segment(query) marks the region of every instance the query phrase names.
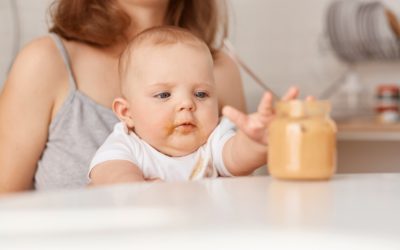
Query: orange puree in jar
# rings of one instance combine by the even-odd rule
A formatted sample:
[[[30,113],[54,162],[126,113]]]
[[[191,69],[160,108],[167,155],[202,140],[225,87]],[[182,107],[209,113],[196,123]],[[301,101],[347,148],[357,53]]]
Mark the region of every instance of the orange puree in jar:
[[[336,125],[329,116],[330,108],[329,102],[325,101],[308,101],[293,100],[278,102],[276,106],[277,117],[270,123],[268,153],[268,166],[270,174],[274,177],[282,179],[315,180],[329,179],[334,173],[336,169]]]

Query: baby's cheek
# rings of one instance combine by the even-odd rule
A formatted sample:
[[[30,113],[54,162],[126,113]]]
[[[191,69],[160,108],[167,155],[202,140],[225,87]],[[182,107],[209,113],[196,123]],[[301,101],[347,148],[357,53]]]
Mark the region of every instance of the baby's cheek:
[[[172,134],[174,131],[174,127],[172,123],[168,123],[164,126],[163,130],[167,136]]]

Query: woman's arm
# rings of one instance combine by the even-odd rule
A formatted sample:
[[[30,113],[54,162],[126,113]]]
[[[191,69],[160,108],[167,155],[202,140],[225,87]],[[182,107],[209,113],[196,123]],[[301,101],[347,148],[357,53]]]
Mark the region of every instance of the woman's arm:
[[[68,83],[62,84],[60,79],[68,79],[62,60],[51,38],[46,37],[34,41],[23,49],[18,56],[11,70],[2,90],[0,97],[0,193],[26,190],[32,188],[33,180],[38,161],[46,144],[48,133],[48,128],[52,118],[54,110],[53,109],[60,97],[68,91]]]
[[[221,51],[217,53],[216,58],[214,62],[214,72],[218,95],[219,107],[220,113],[224,106],[228,105],[233,107],[245,113],[247,112],[246,107],[245,97],[243,89],[242,82],[239,69],[236,63],[225,52]]]
[[[90,186],[103,185],[130,182],[141,182],[145,181],[143,174],[139,168],[131,162],[124,160],[111,160],[99,164],[92,168],[90,175],[91,179]]]

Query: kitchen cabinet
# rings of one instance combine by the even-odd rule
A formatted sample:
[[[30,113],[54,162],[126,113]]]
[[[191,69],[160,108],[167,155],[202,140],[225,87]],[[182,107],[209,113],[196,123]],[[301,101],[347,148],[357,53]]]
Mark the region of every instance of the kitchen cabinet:
[[[365,119],[361,120],[353,120],[345,122],[337,122],[338,128],[338,173],[370,173],[375,172],[379,173],[386,172],[400,172],[400,123],[388,124],[383,124],[370,119]]]

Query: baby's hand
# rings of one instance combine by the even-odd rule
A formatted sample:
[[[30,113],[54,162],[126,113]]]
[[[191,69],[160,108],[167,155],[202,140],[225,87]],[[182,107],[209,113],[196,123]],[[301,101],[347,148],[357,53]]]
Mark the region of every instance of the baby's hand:
[[[251,139],[260,144],[267,145],[268,137],[268,128],[269,124],[274,117],[275,116],[275,112],[273,108],[273,102],[272,93],[266,92],[263,96],[258,107],[257,112],[247,115],[232,107],[228,106],[224,107],[222,111],[223,115],[230,119],[239,129]],[[282,99],[283,100],[291,100],[297,97],[299,92],[297,88],[291,87]]]

